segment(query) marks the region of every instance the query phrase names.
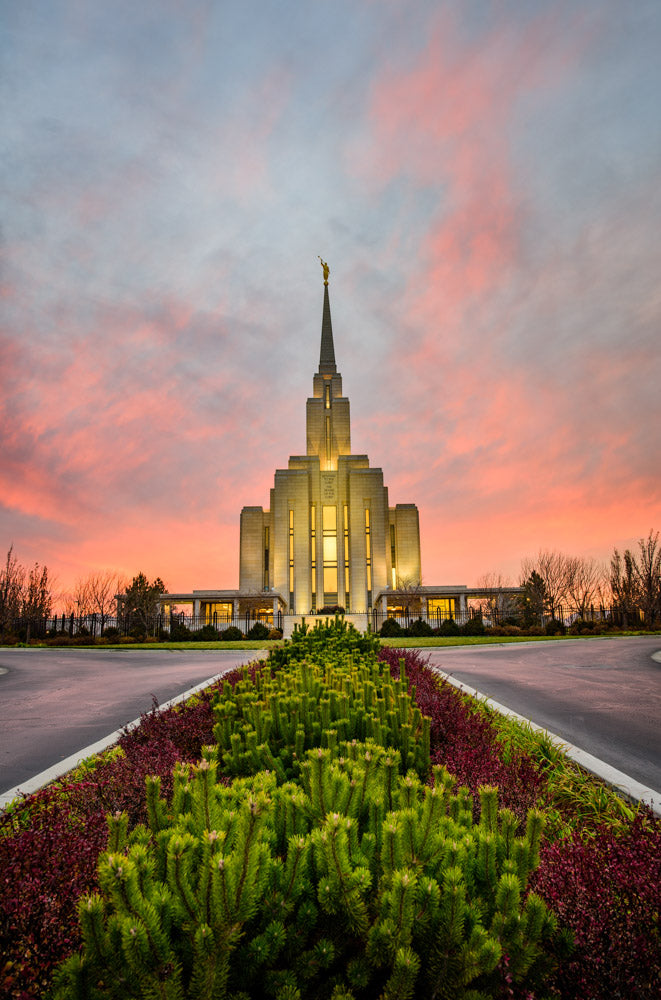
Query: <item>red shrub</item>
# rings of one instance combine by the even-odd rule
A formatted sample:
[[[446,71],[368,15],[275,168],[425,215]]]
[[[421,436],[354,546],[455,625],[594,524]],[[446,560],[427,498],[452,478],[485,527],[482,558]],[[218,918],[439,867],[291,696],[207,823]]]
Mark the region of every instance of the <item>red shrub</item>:
[[[574,933],[576,950],[557,976],[562,1000],[618,1000],[648,1000],[661,996],[661,930],[659,919],[661,908],[661,822],[640,814],[625,831],[602,830],[589,842],[581,843],[578,835],[571,841],[544,845],[540,866],[533,878],[533,886]]]
[[[84,782],[64,790],[44,789],[30,799],[29,828],[10,833],[11,819],[5,816],[0,823],[0,867],[2,887],[0,894],[0,953],[3,957],[0,976],[7,997],[28,998],[43,996],[52,969],[79,944],[79,931],[75,906],[79,895],[95,885],[98,854],[105,848],[107,833],[104,810],[100,810],[94,796],[94,783]]]

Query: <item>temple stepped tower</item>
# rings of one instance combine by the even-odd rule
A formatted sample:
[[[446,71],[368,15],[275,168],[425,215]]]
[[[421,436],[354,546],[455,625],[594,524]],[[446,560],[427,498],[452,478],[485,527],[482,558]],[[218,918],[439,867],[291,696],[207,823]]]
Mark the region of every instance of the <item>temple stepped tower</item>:
[[[343,396],[342,377],[336,367],[328,287],[328,266],[323,262],[324,290],[319,368],[313,378],[313,392],[306,405],[307,455],[290,457],[287,469],[277,469],[270,495],[270,510],[254,506],[244,507],[241,513],[240,548],[240,592],[278,592],[290,614],[303,614],[338,605],[354,613],[369,611],[386,592],[404,584],[419,584],[421,579],[419,521],[417,506],[403,503],[390,508],[382,469],[370,467],[367,455],[351,454],[349,399]]]

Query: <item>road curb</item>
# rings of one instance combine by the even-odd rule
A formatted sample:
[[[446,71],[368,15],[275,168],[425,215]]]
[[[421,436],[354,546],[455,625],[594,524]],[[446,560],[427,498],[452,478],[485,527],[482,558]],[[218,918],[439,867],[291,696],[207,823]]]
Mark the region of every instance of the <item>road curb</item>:
[[[140,717],[98,741],[74,753],[51,767],[0,795],[0,813],[15,799],[32,794],[52,782],[59,780],[89,757],[103,752],[118,742],[123,733],[137,727],[141,721]],[[159,709],[164,710],[174,706],[212,685],[227,673],[240,668],[241,665],[232,665],[224,669],[219,673],[161,705]],[[265,650],[255,650],[250,662],[264,655]]]
[[[434,665],[430,664],[430,669],[460,691],[477,699],[483,704],[502,715],[521,723],[546,736],[568,757],[580,766],[613,787],[617,792],[630,801],[647,805],[655,815],[661,817],[661,793],[646,786],[608,764],[512,710],[489,698],[474,688],[449,675]]]

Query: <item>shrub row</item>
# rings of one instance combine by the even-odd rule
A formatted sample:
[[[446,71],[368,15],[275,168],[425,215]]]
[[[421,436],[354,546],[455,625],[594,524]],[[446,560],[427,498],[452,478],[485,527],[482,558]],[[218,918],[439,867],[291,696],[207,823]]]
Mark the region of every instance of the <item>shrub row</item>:
[[[72,636],[66,631],[47,634],[46,638],[38,641],[40,645],[59,646],[80,646],[114,644],[128,645],[137,643],[170,641],[175,642],[195,642],[240,641],[245,638],[258,641],[282,639],[282,629],[270,628],[261,622],[255,622],[245,633],[235,626],[229,626],[224,629],[216,629],[212,624],[193,631],[184,625],[174,624],[170,630],[161,630],[158,636],[147,636],[137,631],[128,635],[122,634],[119,629],[112,627],[107,628],[102,636],[93,638],[87,630],[82,630]],[[6,644],[15,644],[19,642],[17,637],[8,637]]]
[[[505,637],[528,636],[532,637],[562,635],[568,634],[573,635],[613,634],[626,631],[608,620],[589,620],[577,619],[569,626],[556,619],[549,620],[544,626],[536,625],[521,626],[512,621],[497,625],[487,626],[480,615],[476,615],[459,624],[454,618],[447,618],[440,626],[434,627],[421,618],[416,619],[406,626],[399,623],[396,619],[388,618],[383,622],[379,634],[382,638],[415,637],[500,636]]]

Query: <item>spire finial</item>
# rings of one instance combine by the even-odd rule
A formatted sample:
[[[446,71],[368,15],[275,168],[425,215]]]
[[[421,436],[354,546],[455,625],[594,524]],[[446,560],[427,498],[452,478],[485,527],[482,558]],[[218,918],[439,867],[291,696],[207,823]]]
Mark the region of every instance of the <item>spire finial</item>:
[[[324,286],[328,286],[329,269],[329,265],[319,256],[320,263],[323,269],[324,281]]]

